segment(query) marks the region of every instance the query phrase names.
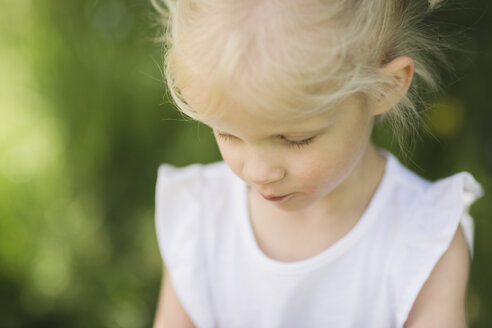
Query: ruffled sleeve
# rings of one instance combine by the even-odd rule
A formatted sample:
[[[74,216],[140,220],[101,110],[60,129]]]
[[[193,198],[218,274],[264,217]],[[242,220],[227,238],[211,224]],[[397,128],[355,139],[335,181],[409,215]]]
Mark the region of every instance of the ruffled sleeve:
[[[204,255],[203,228],[204,220],[201,212],[203,199],[203,184],[201,170],[201,166],[196,164],[183,168],[176,168],[169,165],[163,165],[159,166],[156,190],[156,230],[160,251],[177,295],[191,319],[197,327],[213,327],[214,325],[206,274]]]
[[[483,194],[481,186],[477,182],[469,173],[463,172],[431,184],[422,190],[415,191],[413,198],[419,201],[411,200],[414,205],[408,208],[408,213],[402,216],[397,233],[391,268],[390,281],[394,295],[397,327],[403,326],[420,290],[439,260],[449,247],[460,222],[472,257],[473,257],[474,222],[468,213],[469,206]]]

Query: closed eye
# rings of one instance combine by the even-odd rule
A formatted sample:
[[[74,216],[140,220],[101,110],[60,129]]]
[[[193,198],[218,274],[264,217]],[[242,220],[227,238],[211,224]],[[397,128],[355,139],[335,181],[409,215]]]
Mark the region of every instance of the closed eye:
[[[316,136],[314,136],[301,140],[291,140],[284,136],[281,135],[278,137],[290,147],[294,147],[300,149],[312,143],[314,140]],[[217,138],[223,141],[230,141],[241,140],[235,136],[228,134],[222,133],[214,130],[214,134],[218,137]]]
[[[223,140],[225,141],[229,141],[234,139],[238,139],[238,138],[232,135],[228,134],[221,133],[217,131],[214,132],[214,133],[218,138]]]
[[[286,142],[289,147],[296,147],[300,149],[308,145],[314,141],[315,137],[315,136],[305,139],[296,141],[287,139],[285,136],[281,136],[282,139]]]

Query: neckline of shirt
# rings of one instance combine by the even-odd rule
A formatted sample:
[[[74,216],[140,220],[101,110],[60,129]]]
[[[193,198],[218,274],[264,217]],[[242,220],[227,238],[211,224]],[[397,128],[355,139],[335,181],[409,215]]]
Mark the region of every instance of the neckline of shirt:
[[[377,188],[366,209],[359,220],[351,230],[327,249],[313,256],[303,260],[291,262],[278,261],[267,256],[259,247],[254,234],[249,215],[247,185],[235,175],[238,197],[236,198],[239,215],[240,233],[249,255],[261,268],[281,274],[295,274],[315,269],[333,261],[357,242],[378,217],[377,214],[380,210],[389,191],[390,179],[390,173],[399,161],[390,153],[380,148],[381,153],[387,158],[383,176]]]

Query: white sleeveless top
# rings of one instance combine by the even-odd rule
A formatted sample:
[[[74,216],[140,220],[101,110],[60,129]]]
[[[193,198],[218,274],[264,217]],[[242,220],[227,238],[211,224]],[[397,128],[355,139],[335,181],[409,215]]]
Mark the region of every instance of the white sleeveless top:
[[[222,327],[228,328],[347,327],[402,327],[420,290],[443,253],[447,250],[460,222],[472,255],[473,247],[474,224],[468,213],[468,206],[483,193],[481,187],[469,173],[463,172],[435,182],[426,181],[404,167],[391,154],[387,154],[388,159],[383,178],[368,207],[356,225],[343,237],[323,252],[304,260],[295,262],[281,262],[267,257],[258,246],[248,217],[246,184],[232,173],[224,162],[205,165],[195,164],[181,169],[162,164],[158,173],[156,201],[156,228],[160,250],[178,297],[194,324],[199,328]]]

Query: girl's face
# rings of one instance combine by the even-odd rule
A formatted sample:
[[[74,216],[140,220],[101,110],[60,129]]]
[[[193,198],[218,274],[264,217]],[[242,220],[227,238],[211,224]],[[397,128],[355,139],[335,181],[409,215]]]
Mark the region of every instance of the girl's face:
[[[246,182],[251,192],[256,193],[266,202],[286,211],[295,211],[322,204],[327,201],[334,190],[342,185],[356,168],[367,147],[373,124],[373,115],[360,99],[353,97],[343,103],[333,112],[304,119],[288,120],[282,118],[275,120],[265,118],[238,108],[231,108],[218,120],[206,123],[213,128],[219,148],[224,160],[236,175]]]

